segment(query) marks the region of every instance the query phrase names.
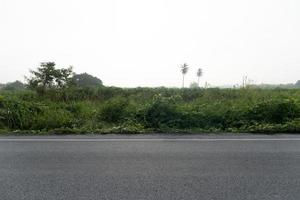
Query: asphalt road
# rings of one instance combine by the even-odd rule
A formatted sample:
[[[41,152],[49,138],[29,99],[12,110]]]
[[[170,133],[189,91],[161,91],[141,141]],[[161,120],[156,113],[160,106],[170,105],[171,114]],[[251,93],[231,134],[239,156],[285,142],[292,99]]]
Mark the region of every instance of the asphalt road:
[[[0,200],[96,200],[100,199],[157,200],[180,200],[184,199],[213,200],[300,200],[300,137],[295,135],[259,136],[248,135],[240,136],[183,136],[150,135],[146,136],[83,136],[51,137],[0,137]]]

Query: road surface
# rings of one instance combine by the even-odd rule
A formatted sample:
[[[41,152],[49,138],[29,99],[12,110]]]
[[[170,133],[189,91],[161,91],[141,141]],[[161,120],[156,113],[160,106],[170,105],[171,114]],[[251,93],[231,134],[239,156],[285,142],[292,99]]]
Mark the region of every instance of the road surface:
[[[233,136],[169,135],[123,136],[112,135],[108,136],[16,137],[0,137],[0,200],[96,200],[100,199],[157,200],[181,200],[185,199],[208,200],[300,200],[300,136],[294,135],[259,136],[251,135]]]

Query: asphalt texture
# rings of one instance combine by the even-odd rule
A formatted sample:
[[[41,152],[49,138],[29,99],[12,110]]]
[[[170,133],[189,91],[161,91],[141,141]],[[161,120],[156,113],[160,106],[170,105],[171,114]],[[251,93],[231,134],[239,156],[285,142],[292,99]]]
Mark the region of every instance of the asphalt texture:
[[[0,137],[0,200],[75,200],[121,199],[136,200],[181,200],[185,199],[208,200],[300,200],[300,136],[294,135],[257,136],[253,135],[234,136],[234,135],[213,136],[193,135],[165,135],[123,136],[112,135],[108,136],[22,137]]]

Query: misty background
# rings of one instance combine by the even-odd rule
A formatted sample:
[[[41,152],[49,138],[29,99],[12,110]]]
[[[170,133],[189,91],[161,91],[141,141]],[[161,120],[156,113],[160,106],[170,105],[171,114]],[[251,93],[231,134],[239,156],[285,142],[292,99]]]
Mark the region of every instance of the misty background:
[[[180,72],[180,64],[187,62],[191,68],[186,77],[186,85],[197,80],[196,74],[197,68],[203,68],[204,74],[201,80],[201,86],[206,82],[212,85],[227,85],[242,84],[242,77],[246,75],[257,84],[264,83],[294,83],[300,79],[300,12],[300,2],[296,0],[180,0],[53,0],[0,0],[0,82],[10,82],[17,79],[23,81],[25,75],[29,75],[28,70],[38,67],[40,62],[53,61],[60,67],[74,66],[74,70],[79,73],[86,72],[101,78],[105,85],[111,85],[123,87],[150,86],[157,86],[180,87],[182,76]]]

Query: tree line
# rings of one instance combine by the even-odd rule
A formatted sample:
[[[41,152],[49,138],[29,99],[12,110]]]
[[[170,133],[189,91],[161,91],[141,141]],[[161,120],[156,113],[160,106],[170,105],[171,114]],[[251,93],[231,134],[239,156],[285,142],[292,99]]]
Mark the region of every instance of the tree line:
[[[60,89],[74,87],[100,87],[104,86],[102,80],[98,78],[87,73],[82,73],[78,74],[73,71],[73,67],[71,66],[67,68],[57,68],[55,62],[42,62],[39,67],[35,70],[30,70],[31,77],[25,77],[26,83],[20,81],[16,81],[5,84],[0,84],[0,89],[5,90],[24,90],[28,88],[38,91],[39,93],[43,93],[47,90],[52,89]],[[300,80],[293,84],[260,84],[258,85],[250,84],[249,87],[262,88],[270,89],[275,88],[284,88],[289,89],[300,88]],[[200,79],[203,75],[203,68],[198,68],[196,72],[197,81],[191,83],[190,86],[192,88],[200,88]],[[182,74],[182,88],[186,87],[185,86],[185,77],[188,72],[190,68],[187,63],[183,63],[180,67],[180,71]]]
[[[87,73],[83,73],[77,74],[73,71],[73,67],[71,66],[67,68],[57,68],[55,62],[42,62],[39,67],[35,70],[30,70],[30,77],[25,77],[26,83],[22,83],[21,81],[17,81],[5,84],[0,84],[0,89],[9,90],[21,90],[30,89],[35,90],[40,93],[44,93],[46,91],[50,89],[61,89],[73,87],[99,87],[103,86],[102,80],[98,78]]]

